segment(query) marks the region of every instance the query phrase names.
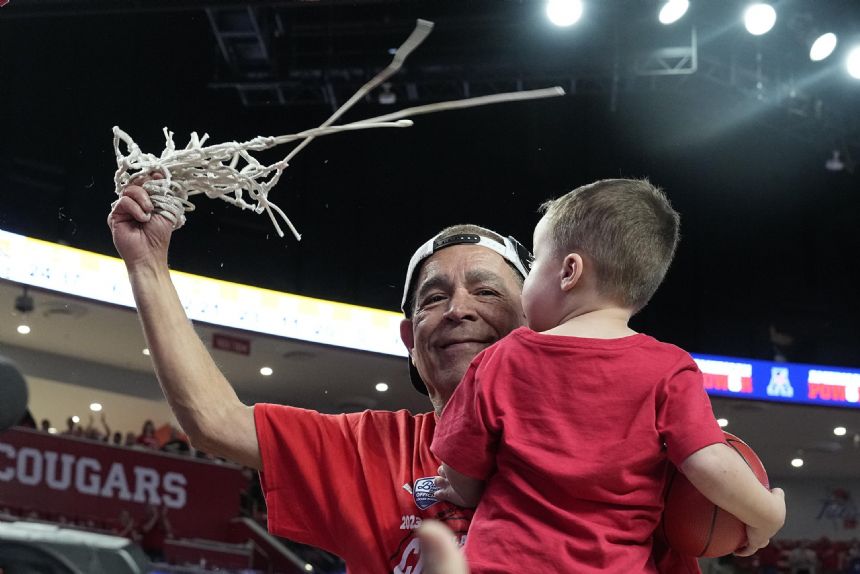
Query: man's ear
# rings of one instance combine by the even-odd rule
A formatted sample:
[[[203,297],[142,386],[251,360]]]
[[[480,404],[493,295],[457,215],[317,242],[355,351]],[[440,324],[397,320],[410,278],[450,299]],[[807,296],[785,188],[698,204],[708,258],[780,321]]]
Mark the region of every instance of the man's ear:
[[[567,292],[574,288],[580,279],[583,271],[583,258],[577,253],[570,253],[565,256],[563,262],[560,286],[563,291]]]
[[[414,347],[414,337],[412,320],[408,319],[403,319],[400,324],[400,332],[401,340],[408,350],[410,357],[410,361],[412,361],[412,351]]]

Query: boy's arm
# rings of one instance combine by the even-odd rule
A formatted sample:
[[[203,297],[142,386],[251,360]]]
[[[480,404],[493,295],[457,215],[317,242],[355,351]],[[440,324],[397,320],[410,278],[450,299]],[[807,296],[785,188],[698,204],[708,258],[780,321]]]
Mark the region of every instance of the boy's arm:
[[[439,499],[444,500],[461,507],[472,508],[476,507],[484,490],[484,481],[469,477],[458,472],[444,463],[438,469],[439,475],[435,478],[434,482],[438,489],[433,496]]]
[[[778,488],[768,491],[758,480],[743,459],[727,445],[721,443],[710,445],[695,452],[682,462],[680,470],[701,493],[712,502],[735,516],[747,525],[747,546],[735,553],[740,556],[748,556],[769,543],[769,539],[779,531],[784,524],[786,511],[783,491]]]

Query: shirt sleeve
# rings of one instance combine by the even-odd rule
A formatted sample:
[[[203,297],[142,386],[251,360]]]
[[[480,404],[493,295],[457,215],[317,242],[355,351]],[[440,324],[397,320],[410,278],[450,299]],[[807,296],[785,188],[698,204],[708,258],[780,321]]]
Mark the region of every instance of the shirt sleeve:
[[[495,418],[491,412],[491,403],[486,395],[488,390],[490,375],[484,364],[489,350],[485,350],[475,358],[444,409],[436,428],[431,450],[440,460],[460,473],[477,480],[485,480],[495,471],[495,459],[499,438],[499,429],[495,423]]]
[[[667,447],[668,458],[674,465],[678,466],[693,453],[709,445],[725,442],[724,434],[715,419],[710,401],[704,389],[703,376],[692,358],[686,356],[671,373],[662,387],[662,395],[657,414],[657,427]]]
[[[349,525],[361,517],[350,515],[361,506],[353,503],[366,497],[365,485],[361,478],[345,481],[343,477],[363,477],[358,454],[353,426],[349,415],[325,415],[314,411],[279,405],[257,404],[254,409],[256,427],[262,460],[261,482],[267,505],[269,529],[274,534],[340,554],[338,541],[349,540]]]

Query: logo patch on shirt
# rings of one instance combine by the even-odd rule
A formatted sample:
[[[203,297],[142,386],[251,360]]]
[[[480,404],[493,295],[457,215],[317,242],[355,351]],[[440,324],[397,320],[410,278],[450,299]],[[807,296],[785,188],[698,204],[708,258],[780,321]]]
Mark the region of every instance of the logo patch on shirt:
[[[434,495],[438,488],[434,482],[434,477],[424,477],[416,480],[414,484],[413,493],[413,497],[416,504],[419,509],[424,510],[428,508],[439,501]]]

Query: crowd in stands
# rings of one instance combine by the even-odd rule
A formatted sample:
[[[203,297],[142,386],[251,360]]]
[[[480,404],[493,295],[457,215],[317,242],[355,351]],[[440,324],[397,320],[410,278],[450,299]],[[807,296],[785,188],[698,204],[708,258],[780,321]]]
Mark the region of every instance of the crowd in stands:
[[[100,417],[100,426],[96,426],[94,416],[90,415],[88,424],[85,426],[74,419],[78,417],[68,417],[66,421],[66,428],[59,434],[132,448],[152,449],[175,454],[190,455],[200,458],[211,460],[216,459],[204,452],[192,449],[185,435],[170,425],[164,425],[157,429],[152,420],[146,420],[138,434],[130,431],[123,433],[119,431],[112,432],[103,411]],[[38,425],[29,410],[17,426],[36,429],[46,432],[54,432],[51,422],[47,419],[42,419]]]
[[[743,558],[730,555],[719,559],[713,559],[702,561],[702,574],[860,574],[860,540],[856,539],[849,541],[833,541],[825,537],[814,541],[804,540],[777,540],[750,557]]]

